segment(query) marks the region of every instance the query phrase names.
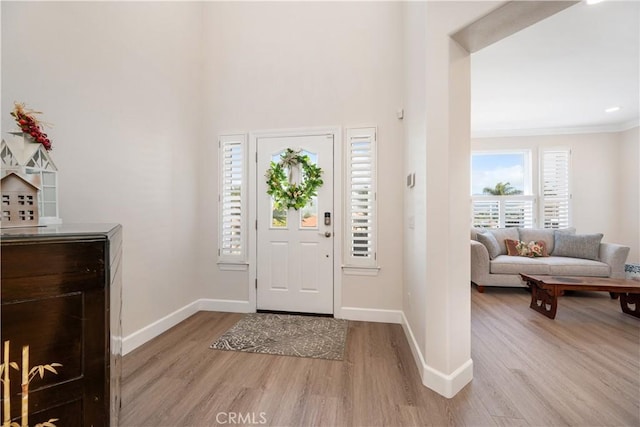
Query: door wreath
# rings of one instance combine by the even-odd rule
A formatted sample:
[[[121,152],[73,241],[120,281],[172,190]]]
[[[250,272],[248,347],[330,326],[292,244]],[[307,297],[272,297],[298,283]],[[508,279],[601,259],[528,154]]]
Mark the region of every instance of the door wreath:
[[[288,148],[281,154],[279,162],[271,161],[270,166],[265,175],[268,188],[267,193],[273,197],[274,210],[287,210],[291,208],[298,210],[306,206],[314,196],[317,196],[317,191],[323,184],[322,176],[323,170],[319,167],[311,162],[309,156],[300,154],[300,150],[295,150]],[[294,167],[300,167],[302,174],[302,182],[298,183],[292,182],[292,171]],[[288,176],[284,171],[288,169]]]

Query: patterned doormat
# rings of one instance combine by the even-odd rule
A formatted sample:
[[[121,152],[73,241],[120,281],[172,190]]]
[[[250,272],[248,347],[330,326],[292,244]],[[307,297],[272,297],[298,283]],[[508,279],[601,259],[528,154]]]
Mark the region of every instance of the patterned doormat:
[[[343,360],[348,324],[346,320],[323,317],[261,313],[248,314],[239,321],[209,347],[213,349],[248,352],[301,357],[337,360]]]

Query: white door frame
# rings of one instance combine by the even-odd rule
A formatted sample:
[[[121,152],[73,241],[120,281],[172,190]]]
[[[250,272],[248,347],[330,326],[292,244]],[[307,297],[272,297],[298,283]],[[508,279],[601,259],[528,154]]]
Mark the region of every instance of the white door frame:
[[[343,232],[342,228],[343,222],[343,152],[342,129],[338,126],[328,126],[311,128],[268,130],[249,132],[249,148],[248,157],[249,161],[248,198],[249,220],[248,225],[249,285],[249,306],[253,311],[257,311],[257,293],[256,289],[257,273],[257,233],[256,229],[257,215],[257,198],[256,187],[257,179],[262,179],[265,171],[257,171],[257,142],[259,138],[270,137],[284,137],[322,135],[333,135],[334,145],[334,152],[333,225],[334,236],[333,241],[333,275],[334,279],[333,298],[333,312],[335,318],[341,318],[342,292],[342,252]]]

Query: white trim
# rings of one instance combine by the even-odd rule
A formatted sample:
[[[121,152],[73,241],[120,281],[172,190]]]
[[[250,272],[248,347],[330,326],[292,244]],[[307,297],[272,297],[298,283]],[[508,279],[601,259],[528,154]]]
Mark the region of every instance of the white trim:
[[[345,275],[354,276],[378,276],[381,267],[378,266],[374,267],[358,267],[343,265],[342,270]]]
[[[593,126],[573,127],[526,129],[509,129],[477,130],[472,130],[471,135],[472,138],[486,138],[503,137],[526,136],[560,135],[573,134],[611,133],[622,132],[640,126],[640,119],[633,119],[622,123]]]
[[[399,310],[378,309],[374,309],[351,307],[341,307],[341,314],[340,318],[348,320],[385,323],[402,324],[403,312]]]
[[[473,362],[470,358],[454,371],[450,374],[446,374],[429,366],[426,362],[408,322],[403,312],[401,312],[402,318],[402,326],[420,375],[423,385],[447,398],[452,398],[470,382],[472,381],[473,375]]]
[[[123,355],[127,355],[126,354],[166,331],[199,311],[199,301],[193,301],[193,302],[173,312],[150,324],[123,338],[122,349]]]
[[[219,262],[217,263],[219,270],[224,271],[248,271],[249,267],[249,263],[243,263],[223,262]]]
[[[423,378],[426,363],[423,356],[416,339],[411,328],[403,310],[402,314],[402,320],[401,324],[404,331],[413,356],[421,378]]]
[[[123,338],[122,345],[123,356],[168,330],[174,326],[185,320],[199,311],[214,311],[244,313],[254,312],[248,301],[205,299],[199,299],[169,314]]]
[[[427,365],[425,365],[424,371],[422,377],[422,382],[425,386],[447,398],[452,398],[473,379],[473,361],[470,358],[452,373],[447,375]]]
[[[206,299],[198,299],[199,311],[214,311],[221,312],[244,313],[250,313],[255,312],[255,308],[251,307],[249,301],[237,300]]]
[[[343,218],[342,211],[342,196],[343,159],[342,152],[343,148],[342,133],[340,126],[328,126],[324,127],[318,127],[255,131],[249,133],[248,170],[249,195],[247,203],[249,214],[248,239],[247,243],[249,268],[250,273],[248,282],[249,294],[249,304],[255,312],[257,305],[257,291],[254,284],[257,279],[257,231],[253,225],[257,220],[256,202],[257,164],[257,142],[258,138],[322,135],[327,134],[333,135],[334,147],[334,187],[333,191],[334,203],[333,209],[334,239],[334,272],[333,276],[334,282],[334,300],[333,313],[335,317],[340,317],[341,313],[342,277],[341,265],[342,255],[342,222]]]
[[[344,162],[343,151],[344,143],[341,128],[333,126],[332,131],[334,135],[334,190],[333,194],[334,202],[334,236],[333,240],[334,250],[334,317],[342,316],[342,275],[343,241],[344,237],[343,226],[343,192]]]

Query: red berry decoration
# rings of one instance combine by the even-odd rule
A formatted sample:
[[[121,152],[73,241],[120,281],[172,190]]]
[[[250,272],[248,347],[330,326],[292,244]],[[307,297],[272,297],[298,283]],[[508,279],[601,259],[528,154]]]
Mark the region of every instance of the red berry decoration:
[[[47,151],[51,151],[52,147],[51,141],[48,139],[47,134],[42,131],[44,123],[37,120],[34,115],[42,113],[25,108],[25,104],[17,103],[16,101],[14,109],[10,114],[16,121],[23,133],[31,138],[36,142],[42,144]]]

